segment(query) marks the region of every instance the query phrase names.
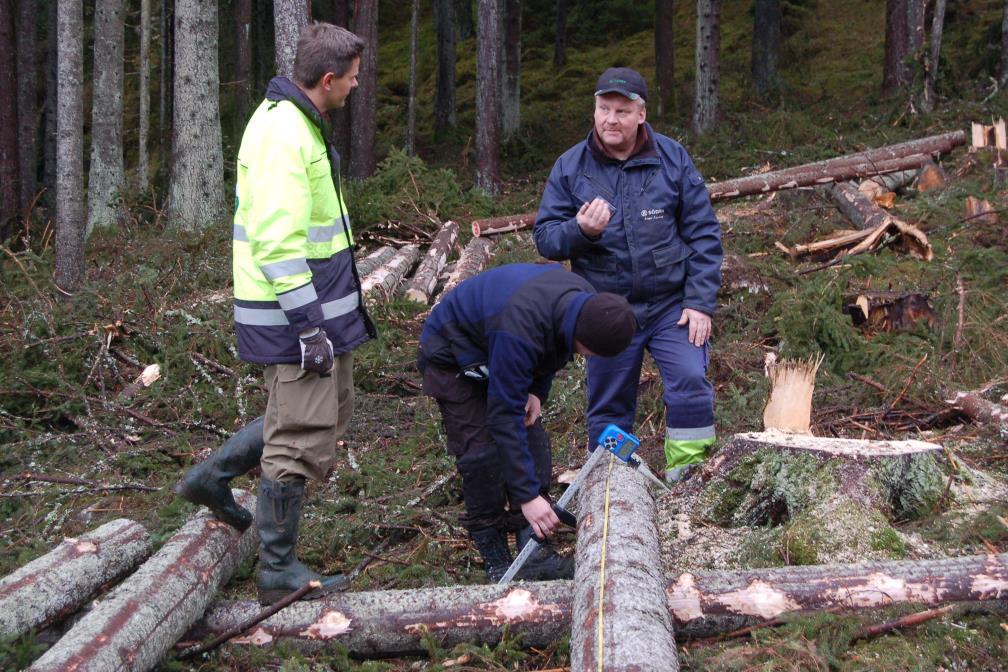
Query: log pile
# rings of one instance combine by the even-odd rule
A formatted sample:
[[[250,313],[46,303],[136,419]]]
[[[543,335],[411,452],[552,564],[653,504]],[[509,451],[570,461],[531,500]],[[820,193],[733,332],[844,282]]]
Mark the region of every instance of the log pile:
[[[109,522],[77,538],[68,538],[51,551],[0,580],[0,636],[18,636],[26,632],[44,627],[77,610],[103,586],[116,581],[132,570],[152,552],[151,536],[141,524],[125,519],[118,519]]]
[[[489,261],[493,256],[492,252],[494,245],[493,241],[485,237],[478,237],[472,239],[463,250],[456,264],[455,269],[447,280],[438,301],[462,281],[483,271]]]
[[[440,274],[445,266],[458,238],[460,228],[456,222],[448,221],[443,224],[439,230],[413,276],[406,286],[404,292],[405,298],[424,304],[428,304]]]
[[[386,263],[378,267],[361,280],[362,293],[366,295],[374,291],[385,297],[390,297],[415,264],[419,256],[419,248],[415,245],[406,245],[395,253]]]

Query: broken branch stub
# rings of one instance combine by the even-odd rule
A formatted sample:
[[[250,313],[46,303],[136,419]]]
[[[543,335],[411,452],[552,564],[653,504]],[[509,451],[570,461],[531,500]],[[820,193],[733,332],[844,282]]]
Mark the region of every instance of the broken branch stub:
[[[104,672],[108,670],[146,671],[158,664],[164,655],[204,612],[213,595],[230,577],[239,565],[253,555],[259,541],[253,524],[244,534],[216,519],[204,508],[174,534],[160,550],[70,629],[59,641],[28,668],[32,672]],[[254,509],[255,497],[249,493],[234,490],[236,501],[243,507]]]
[[[46,626],[77,610],[102,586],[115,581],[130,571],[150,554],[152,546],[148,531],[137,522],[125,519],[115,519],[77,538],[68,538],[50,552],[34,560],[0,580],[0,635],[17,636],[34,629]]]

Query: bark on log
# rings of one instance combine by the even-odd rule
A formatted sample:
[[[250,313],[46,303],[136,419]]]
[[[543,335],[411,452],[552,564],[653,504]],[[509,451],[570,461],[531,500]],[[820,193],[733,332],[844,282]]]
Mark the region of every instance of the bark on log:
[[[406,298],[423,304],[428,304],[442,270],[446,264],[459,235],[459,225],[453,221],[448,221],[442,225],[405,289],[404,294]]]
[[[860,186],[864,186],[864,182],[871,182],[888,191],[896,191],[911,184],[918,174],[920,169],[915,170],[909,170],[873,176],[866,179]]]
[[[474,237],[484,236],[516,231],[531,228],[535,221],[537,215],[536,211],[528,213],[476,220],[472,221],[472,232]]]
[[[338,594],[316,601],[296,603],[257,626],[249,636],[229,641],[229,645],[269,645],[283,642],[308,652],[338,645],[355,657],[397,656],[423,652],[423,634],[428,631],[443,649],[462,643],[495,645],[500,640],[504,624],[528,647],[546,646],[569,633],[574,581],[516,583],[506,586],[486,585]],[[737,571],[685,573],[663,580],[657,597],[664,602],[664,611],[673,619],[677,638],[681,641],[724,634],[741,627],[791,613],[835,608],[851,611],[909,603],[929,605],[969,601],[993,603],[1000,609],[1008,595],[1008,554],[930,560],[883,562],[758,569]],[[223,632],[260,611],[258,603],[225,601],[214,605],[185,637],[187,643]]]
[[[378,290],[386,297],[392,296],[399,284],[412,268],[419,257],[419,248],[415,245],[406,245],[395,253],[387,263],[377,268],[361,280],[362,291],[365,295],[373,291]]]
[[[67,538],[59,546],[0,580],[0,636],[18,636],[33,629],[47,626],[77,610],[101,587],[115,582],[150,555],[152,548],[150,537],[146,529],[139,523],[125,519],[117,519],[109,522],[77,538]]]
[[[712,202],[720,200],[808,186],[813,186],[917,168],[931,159],[921,153],[905,157],[874,161],[849,162],[845,159],[840,159],[836,165],[826,161],[824,165],[810,164],[784,170],[708,184],[708,189]]]
[[[461,643],[492,644],[499,642],[506,626],[512,635],[519,635],[525,647],[548,646],[569,634],[571,606],[571,581],[513,583],[505,586],[489,585],[347,593],[328,596],[322,600],[296,603],[259,624],[247,636],[231,640],[231,644],[267,645],[279,641],[294,643],[300,650],[315,650],[334,645],[345,647],[354,657],[373,657],[407,655],[424,651],[423,638],[429,634],[444,649]],[[190,641],[221,633],[249,618],[261,609],[255,602],[224,602],[215,606],[185,638]]]
[[[849,182],[841,182],[833,185],[829,188],[829,192],[841,212],[861,230],[873,229],[885,222],[892,216],[886,211],[874,203],[872,199],[858,188]]]
[[[146,671],[157,665],[164,655],[204,612],[213,595],[228,579],[239,565],[253,555],[258,543],[254,525],[243,534],[214,518],[204,509],[190,520],[145,564],[75,625],[50,649],[28,669],[33,672],[51,671],[100,672],[111,670]],[[235,494],[238,504],[254,510],[255,496],[236,489]]]
[[[570,652],[572,670],[647,671],[676,672],[679,668],[674,632],[662,591],[666,583],[663,576],[654,500],[644,477],[611,457],[599,462],[589,475],[579,495],[578,510],[581,514],[578,528]]]
[[[492,240],[484,237],[477,237],[472,239],[463,250],[455,266],[454,270],[447,280],[437,302],[459,284],[466,279],[482,272],[489,260],[493,255],[492,251],[494,244]]]
[[[1008,407],[997,403],[991,402],[983,398],[979,392],[960,392],[955,393],[954,397],[945,402],[974,421],[994,425],[1002,430],[1008,430]]]
[[[395,255],[396,249],[390,246],[383,246],[378,248],[362,259],[357,260],[356,263],[359,278],[364,278],[376,269],[389,261]]]

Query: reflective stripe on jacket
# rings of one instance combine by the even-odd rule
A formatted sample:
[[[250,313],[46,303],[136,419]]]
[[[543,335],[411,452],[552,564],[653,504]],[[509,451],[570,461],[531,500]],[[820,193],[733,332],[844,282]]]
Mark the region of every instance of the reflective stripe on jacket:
[[[722,249],[719,223],[714,213],[704,181],[683,147],[672,139],[654,132],[649,125],[643,124],[649,137],[639,152],[625,161],[598,158],[589,145],[592,135],[563,154],[554,165],[545,188],[534,227],[534,240],[541,255],[554,260],[571,260],[572,270],[588,280],[597,291],[618,293],[629,299],[641,324],[658,309],[677,304],[714,315],[721,276]],[[600,238],[592,241],[582,233],[575,218],[580,207],[600,196],[612,205],[610,222]]]
[[[375,334],[364,308],[352,253],[352,233],[339,182],[339,156],[323,139],[328,126],[306,95],[286,78],[274,78],[268,86],[266,97],[250,119],[243,136],[237,163],[236,206],[233,235],[234,317],[241,359],[262,364],[300,362],[299,332],[313,326],[324,326],[337,354],[351,350]]]

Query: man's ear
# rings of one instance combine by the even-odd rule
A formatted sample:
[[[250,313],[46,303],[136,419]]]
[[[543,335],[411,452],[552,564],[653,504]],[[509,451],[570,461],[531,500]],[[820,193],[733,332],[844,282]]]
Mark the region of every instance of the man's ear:
[[[326,72],[321,79],[321,83],[323,87],[327,90],[332,86],[332,82],[335,77],[334,72]]]

